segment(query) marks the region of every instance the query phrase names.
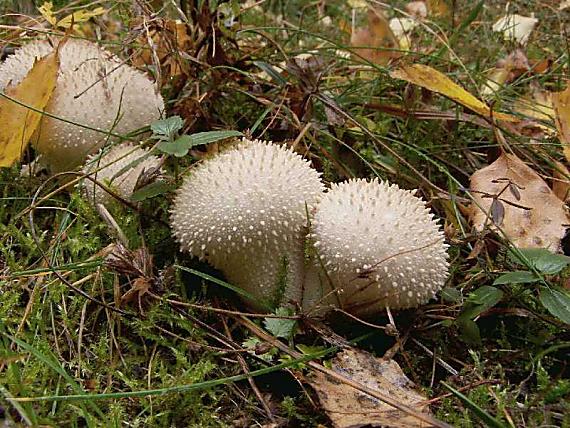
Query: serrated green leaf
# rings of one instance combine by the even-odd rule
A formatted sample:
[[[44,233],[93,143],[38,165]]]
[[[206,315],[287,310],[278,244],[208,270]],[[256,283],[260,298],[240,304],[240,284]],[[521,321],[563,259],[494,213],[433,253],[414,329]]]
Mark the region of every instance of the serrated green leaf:
[[[184,123],[183,119],[179,116],[171,116],[171,117],[153,122],[150,126],[153,133],[157,136],[162,136],[172,140],[179,130],[183,127]]]
[[[171,185],[164,181],[156,181],[139,189],[132,194],[130,199],[134,202],[139,202],[168,192],[174,188]]]
[[[534,273],[527,271],[515,271],[513,272],[509,272],[502,275],[496,279],[493,283],[493,285],[513,284],[524,283],[530,283],[535,282],[541,280]]]
[[[570,324],[570,297],[567,293],[545,287],[542,287],[540,291],[540,300],[543,306],[553,315],[565,323]]]
[[[544,274],[549,274],[551,275],[556,274],[566,267],[570,262],[570,257],[563,255],[553,253],[546,249],[534,248],[528,248],[524,249],[517,249],[530,263],[535,269]],[[526,264],[524,260],[518,254],[511,250],[509,253],[509,258],[514,262],[525,266]]]
[[[276,337],[288,339],[292,337],[296,326],[296,320],[291,319],[269,318],[265,318],[264,324],[266,329]],[[285,308],[281,307],[275,311],[275,315],[282,316],[290,316],[292,312]]]

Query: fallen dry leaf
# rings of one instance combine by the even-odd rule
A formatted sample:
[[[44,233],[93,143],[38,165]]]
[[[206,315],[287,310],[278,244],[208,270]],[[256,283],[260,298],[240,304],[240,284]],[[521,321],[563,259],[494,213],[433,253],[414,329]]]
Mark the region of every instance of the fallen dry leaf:
[[[568,177],[570,177],[570,172],[566,166],[560,162],[555,162],[555,168],[553,172],[553,193],[560,199],[565,203],[570,200],[570,181]]]
[[[531,85],[531,92],[529,95],[518,98],[513,105],[513,110],[532,119],[549,122],[553,120],[554,116],[554,112],[552,98],[552,93],[543,90],[537,85]]]
[[[32,136],[40,124],[42,114],[17,103],[5,97],[0,97],[0,167],[9,167],[20,159]],[[57,48],[51,53],[36,62],[28,74],[18,85],[6,87],[4,92],[8,96],[28,106],[41,111],[47,106],[56,85],[59,66],[59,60]]]
[[[526,44],[531,33],[538,21],[534,16],[527,17],[516,14],[509,14],[499,19],[492,27],[493,31],[503,33],[503,39],[510,41],[515,41],[521,44]]]
[[[368,426],[403,427],[425,427],[430,426],[416,418],[392,407],[371,396],[330,378],[323,373],[315,372],[309,380],[318,395],[320,402],[330,419],[334,428],[342,428]],[[376,357],[364,351],[350,348],[340,353],[331,361],[333,370],[371,389],[379,391],[420,412],[427,412],[426,398],[416,391],[414,385],[404,374],[401,369],[395,361]]]
[[[516,50],[504,58],[498,61],[495,67],[490,71],[481,91],[481,95],[485,97],[493,95],[499,90],[501,86],[514,80],[531,69],[529,62],[525,53],[520,49],[516,49]]]
[[[399,52],[399,42],[392,31],[388,22],[381,12],[369,8],[368,13],[368,27],[357,29],[351,34],[351,43],[352,49],[358,56],[378,65],[386,65],[390,60],[401,56],[401,52]]]
[[[556,126],[558,131],[560,142],[563,146],[563,150],[566,160],[570,163],[570,83],[564,91],[555,93],[552,94],[552,102],[554,110]]]
[[[100,7],[90,10],[81,9],[73,13],[66,16],[60,20],[57,19],[53,10],[53,6],[52,2],[44,2],[38,9],[44,18],[54,27],[70,28],[73,25],[82,23],[93,17],[102,15],[108,12],[104,8]]]
[[[166,83],[169,79],[184,75],[188,75],[189,71],[185,61],[182,60],[182,55],[191,50],[193,43],[187,31],[187,25],[180,21],[165,19],[155,21],[149,30],[143,27],[143,32],[137,40],[142,48],[133,53],[132,59],[133,65],[141,67],[145,65],[154,65],[153,56],[156,53],[156,59],[160,62],[162,73],[163,83]]]
[[[487,118],[491,117],[491,109],[482,101],[458,85],[442,73],[428,66],[420,64],[412,64],[403,66],[390,72],[390,77],[395,78],[402,79],[432,91],[443,95]],[[518,121],[515,117],[510,115],[498,112],[493,112],[493,118],[513,122]]]
[[[553,251],[559,251],[560,243],[565,234],[566,228],[570,221],[565,205],[553,192],[542,178],[515,155],[504,153],[492,164],[474,173],[470,180],[470,188],[473,198],[473,203],[470,213],[471,220],[475,228],[480,231],[488,227],[496,230],[498,225],[514,246],[521,248],[547,248]]]
[[[426,3],[423,1],[413,1],[406,4],[405,9],[408,14],[418,19],[423,19],[427,18],[428,12]]]

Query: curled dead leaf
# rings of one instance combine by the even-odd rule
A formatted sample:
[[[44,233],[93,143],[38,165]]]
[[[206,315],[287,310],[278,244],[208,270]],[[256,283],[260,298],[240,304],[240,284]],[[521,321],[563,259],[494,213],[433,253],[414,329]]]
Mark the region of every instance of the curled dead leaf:
[[[492,164],[476,172],[472,175],[470,183],[473,201],[470,217],[475,228],[480,231],[488,227],[495,229],[500,228],[513,245],[520,248],[546,248],[557,252],[570,220],[565,205],[553,192],[542,178],[515,155],[504,153]],[[499,216],[501,222],[492,221]],[[503,208],[497,208],[498,200]]]

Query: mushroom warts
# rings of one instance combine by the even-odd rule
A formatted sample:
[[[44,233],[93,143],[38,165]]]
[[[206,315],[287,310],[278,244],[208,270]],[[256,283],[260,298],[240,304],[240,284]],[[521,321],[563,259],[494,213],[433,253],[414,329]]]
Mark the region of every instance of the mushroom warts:
[[[442,230],[423,201],[408,191],[382,181],[353,180],[334,185],[325,194],[319,175],[307,162],[290,150],[267,142],[244,140],[235,147],[197,166],[187,178],[178,192],[171,211],[172,231],[183,250],[206,261],[224,273],[229,281],[248,292],[248,305],[261,310],[261,301],[272,302],[276,306],[295,302],[309,312],[323,314],[337,307],[359,316],[368,316],[382,311],[387,307],[398,309],[414,307],[427,302],[441,289],[448,275],[447,248]],[[308,261],[305,253],[314,254]],[[312,224],[308,232],[308,219]]]
[[[249,302],[252,307],[262,308],[257,299],[276,304],[292,300],[301,302],[301,295],[304,261],[303,249],[307,223],[307,207],[310,211],[316,204],[324,189],[319,173],[310,167],[308,162],[291,150],[268,142],[243,140],[238,146],[198,165],[187,178],[178,193],[172,209],[171,220],[174,235],[184,251],[205,260],[224,273],[229,280],[249,293],[253,299]]]
[[[443,232],[421,199],[393,184],[376,180],[369,181],[358,179],[338,184],[334,184],[321,200],[314,216],[311,236],[320,264],[327,273],[326,277],[321,275],[321,281],[330,282],[328,289],[336,290],[336,303],[346,311],[360,315],[368,315],[382,311],[386,307],[397,309],[416,307],[429,301],[442,287],[448,275],[447,246],[444,242]],[[308,289],[316,286],[307,284]]]

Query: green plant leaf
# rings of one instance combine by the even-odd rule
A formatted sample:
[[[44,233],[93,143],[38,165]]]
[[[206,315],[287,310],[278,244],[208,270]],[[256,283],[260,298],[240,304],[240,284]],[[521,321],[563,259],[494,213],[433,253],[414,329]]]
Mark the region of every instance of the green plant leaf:
[[[570,297],[567,293],[546,287],[542,287],[540,291],[540,300],[543,306],[553,315],[565,323],[570,324]]]
[[[469,295],[465,308],[461,315],[457,318],[458,322],[465,320],[471,320],[497,304],[503,298],[503,293],[501,290],[491,286],[482,286]]]
[[[457,320],[457,325],[459,329],[460,335],[461,340],[470,345],[479,346],[482,344],[481,340],[479,327],[477,325],[474,321],[468,318],[467,318]]]
[[[270,318],[266,318],[264,322],[265,328],[276,337],[288,339],[292,337],[296,326],[296,320],[290,319]],[[292,315],[291,311],[286,308],[281,307],[275,311],[275,315],[282,316],[290,316]]]
[[[209,144],[215,142],[228,138],[242,136],[243,134],[238,131],[210,131],[208,132],[203,132],[190,135],[183,135],[173,141],[162,141],[157,145],[157,149],[165,153],[179,157],[185,156],[192,147],[205,144]]]
[[[553,253],[546,249],[536,248],[526,248],[524,249],[518,249],[518,252],[528,260],[535,269],[544,274],[549,274],[551,275],[556,274],[570,264],[570,257],[563,255]],[[510,249],[509,254],[509,258],[514,262],[526,266],[525,260],[517,253]]]
[[[161,141],[156,148],[160,151],[164,153],[178,157],[186,156],[191,146],[190,140],[190,136],[184,135],[172,141],[168,140]]]
[[[457,303],[461,302],[462,298],[462,296],[461,291],[455,288],[447,287],[443,289],[441,293],[441,297],[447,302],[453,303]]]
[[[526,283],[530,283],[535,282],[541,280],[534,273],[527,271],[516,271],[512,272],[509,272],[502,275],[493,281],[493,285],[513,284]]]
[[[168,139],[173,139],[182,128],[184,123],[183,119],[179,116],[171,116],[171,117],[153,122],[150,127],[155,136],[160,136],[165,137]]]
[[[208,144],[222,140],[227,138],[243,136],[243,133],[237,131],[233,131],[215,131],[203,132],[197,133],[190,135],[190,144],[189,148],[199,145]]]
[[[138,202],[169,192],[174,188],[170,184],[164,181],[159,180],[151,183],[139,189],[132,194],[130,199],[134,202]]]

